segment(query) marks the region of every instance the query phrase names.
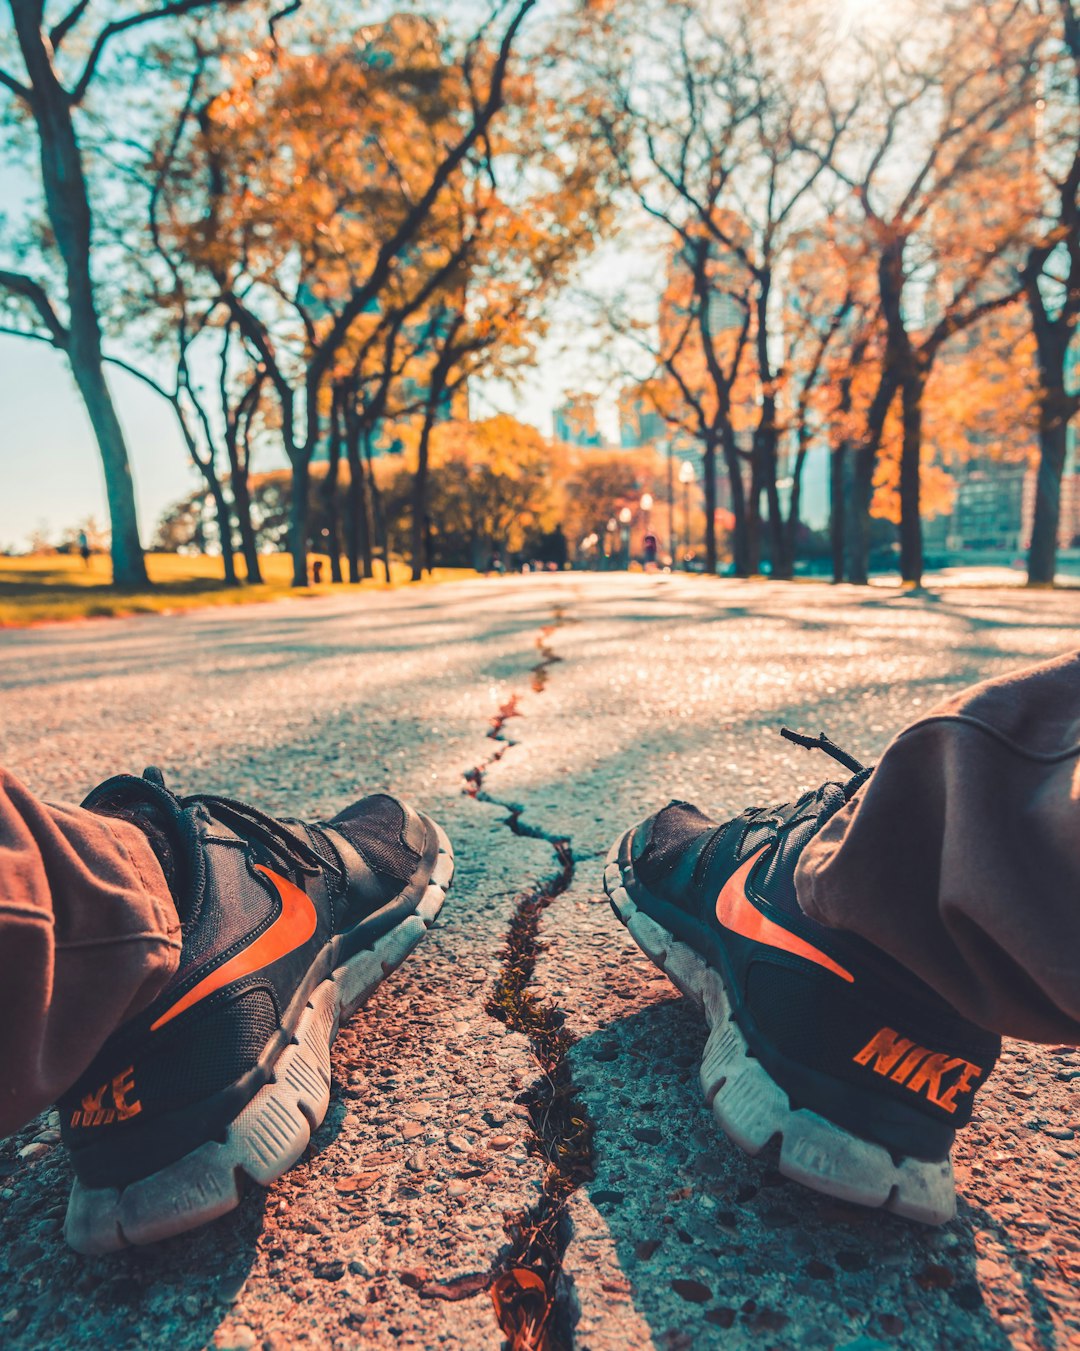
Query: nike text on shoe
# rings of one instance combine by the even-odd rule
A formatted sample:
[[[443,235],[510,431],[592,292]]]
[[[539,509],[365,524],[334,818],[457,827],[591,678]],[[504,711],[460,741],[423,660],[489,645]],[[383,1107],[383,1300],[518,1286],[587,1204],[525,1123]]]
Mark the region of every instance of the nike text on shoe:
[[[612,906],[639,946],[704,1012],[711,1028],[700,1074],[706,1097],[726,1134],[752,1155],[779,1139],[779,1171],[818,1191],[929,1223],[945,1223],[956,1211],[949,1153],[956,1129],[969,1121],[974,1091],[989,1075],[1000,1049],[999,1039],[968,1022],[912,974],[859,937],[821,926],[800,911],[793,879],[800,854],[822,824],[856,793],[871,773],[823,736],[812,740],[784,731],[789,740],[825,750],[855,774],[846,784],[828,783],[792,804],[750,810],[722,825],[686,803],[674,802],[621,837],[608,856],[604,884]]]
[[[152,1004],[112,1035],[83,1077],[59,1103],[62,1130],[76,1176],[66,1218],[65,1237],[81,1253],[102,1253],[175,1235],[220,1216],[237,1205],[244,1177],[267,1187],[295,1163],[328,1109],[330,1082],[329,1049],[340,1024],[404,959],[435,921],[452,878],[454,860],[448,839],[435,823],[388,794],[363,798],[326,823],[277,820],[237,801],[207,794],[176,798],[153,769],[141,779],[121,775],[93,790],[84,807],[142,823],[163,861],[180,911],[183,940],[178,972]]]

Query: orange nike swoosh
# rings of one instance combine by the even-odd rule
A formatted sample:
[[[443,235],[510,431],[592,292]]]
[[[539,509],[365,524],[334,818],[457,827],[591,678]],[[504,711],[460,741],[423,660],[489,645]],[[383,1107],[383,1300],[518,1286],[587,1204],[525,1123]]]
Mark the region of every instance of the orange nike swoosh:
[[[309,940],[317,926],[317,913],[311,899],[294,884],[261,865],[254,866],[270,880],[282,903],[280,915],[252,943],[213,971],[190,989],[153,1023],[150,1030],[156,1030],[201,1000],[240,977],[254,972],[285,956]]]
[[[767,850],[767,844],[749,857],[729,878],[722,889],[716,903],[716,917],[722,926],[741,936],[800,957],[819,965],[850,982],[854,982],[853,975],[817,948],[768,918],[751,903],[746,894],[746,883],[750,873],[761,856]]]

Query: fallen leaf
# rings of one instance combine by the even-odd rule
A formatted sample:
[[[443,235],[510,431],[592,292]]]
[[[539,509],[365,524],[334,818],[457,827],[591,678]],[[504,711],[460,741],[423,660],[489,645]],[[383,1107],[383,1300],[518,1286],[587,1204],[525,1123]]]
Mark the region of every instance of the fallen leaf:
[[[511,1337],[512,1343],[516,1345],[515,1337],[519,1337],[528,1329],[539,1330],[546,1324],[553,1304],[543,1279],[530,1269],[517,1267],[498,1277],[490,1289],[499,1326]]]
[[[419,1287],[418,1293],[423,1298],[455,1302],[469,1298],[489,1288],[492,1282],[491,1272],[469,1274],[443,1283],[428,1281]]]
[[[340,1193],[353,1193],[360,1190],[365,1190],[375,1184],[382,1176],[381,1171],[369,1171],[351,1175],[338,1179],[335,1183],[335,1189]]]

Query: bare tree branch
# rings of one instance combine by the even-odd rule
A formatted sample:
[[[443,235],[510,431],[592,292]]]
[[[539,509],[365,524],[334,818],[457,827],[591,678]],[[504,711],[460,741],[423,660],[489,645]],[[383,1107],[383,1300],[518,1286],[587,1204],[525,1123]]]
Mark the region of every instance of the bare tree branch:
[[[4,86],[24,102],[29,103],[31,99],[31,90],[25,86],[4,70],[0,68],[0,86]]]
[[[228,6],[234,6],[243,0],[171,0],[171,2],[149,11],[133,14],[107,24],[100,32],[94,42],[81,75],[69,95],[70,104],[77,105],[84,98],[99,61],[110,40],[122,32],[159,20],[178,17],[222,3]]]
[[[12,294],[20,296],[30,303],[49,332],[55,346],[66,350],[68,340],[68,331],[59,318],[43,287],[32,278],[24,274],[0,268],[0,286]]]
[[[53,26],[49,33],[49,42],[54,54],[59,48],[65,37],[76,25],[84,15],[91,0],[77,0],[77,2],[59,22]]]

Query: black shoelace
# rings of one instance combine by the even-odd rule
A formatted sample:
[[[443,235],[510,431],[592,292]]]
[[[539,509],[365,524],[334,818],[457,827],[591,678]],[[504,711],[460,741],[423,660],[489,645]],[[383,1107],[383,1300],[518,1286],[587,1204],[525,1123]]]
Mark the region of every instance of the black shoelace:
[[[339,861],[324,856],[288,825],[239,800],[212,794],[194,794],[183,799],[183,805],[198,804],[208,808],[223,823],[243,835],[256,838],[275,855],[283,857],[302,873],[316,875],[325,870],[331,871],[340,886],[345,881],[345,870]],[[157,767],[151,766],[144,771],[143,779],[168,793],[163,774]]]
[[[340,864],[324,856],[285,824],[242,801],[211,794],[197,794],[184,799],[185,805],[197,803],[210,809],[216,818],[246,837],[255,837],[274,853],[282,854],[303,873],[317,875],[325,870],[331,871],[340,885],[344,880],[344,870]]]
[[[772,826],[781,832],[788,830],[799,820],[801,811],[811,805],[823,802],[830,788],[838,788],[848,801],[873,771],[836,744],[823,732],[817,737],[810,737],[785,727],[779,732],[784,738],[804,748],[821,750],[853,774],[845,785],[829,781],[803,794],[793,803],[785,803],[766,808],[751,808],[742,814],[743,818],[759,826]]]
[[[782,726],[780,730],[781,736],[795,744],[808,749],[817,749],[821,750],[856,775],[864,773],[867,767],[832,741],[823,731],[815,739]]]

